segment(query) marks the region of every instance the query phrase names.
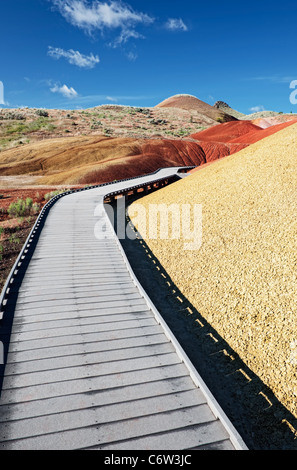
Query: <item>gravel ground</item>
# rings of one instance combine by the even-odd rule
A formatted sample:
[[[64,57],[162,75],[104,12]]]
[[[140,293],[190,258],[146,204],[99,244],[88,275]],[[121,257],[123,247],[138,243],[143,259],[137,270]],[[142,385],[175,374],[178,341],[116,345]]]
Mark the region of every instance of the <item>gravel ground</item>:
[[[192,307],[191,320],[200,329],[207,325],[208,331],[214,342],[224,342],[225,347],[220,350],[231,362],[239,358],[247,368],[240,371],[248,384],[258,381],[265,387],[257,392],[266,403],[261,410],[270,409],[277,421],[260,419],[258,425],[271,437],[271,448],[287,448],[282,438],[285,427],[290,432],[294,442],[287,447],[296,446],[297,390],[297,325],[296,321],[297,281],[296,219],[297,207],[296,191],[297,187],[297,124],[261,141],[238,153],[214,163],[177,183],[145,197],[140,201],[148,211],[150,204],[202,204],[203,220],[202,246],[197,250],[184,250],[184,239],[145,239],[147,245],[182,295]],[[141,233],[145,233],[145,224],[133,216],[133,203],[128,213]],[[259,447],[269,448],[268,441],[264,441]],[[239,390],[239,394],[248,392],[246,388]]]

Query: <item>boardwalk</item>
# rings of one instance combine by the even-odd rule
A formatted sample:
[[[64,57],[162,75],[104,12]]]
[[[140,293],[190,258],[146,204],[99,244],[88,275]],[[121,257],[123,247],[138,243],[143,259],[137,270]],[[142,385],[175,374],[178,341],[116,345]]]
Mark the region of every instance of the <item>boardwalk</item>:
[[[107,220],[103,209],[103,197],[109,191],[131,186],[131,181],[68,195],[60,199],[50,210],[30,262],[18,291],[14,314],[0,402],[0,449],[32,450],[69,449],[136,450],[142,449],[167,450],[194,449],[245,449],[245,445],[207,389],[136,280],[114,233],[109,225],[107,237],[99,239],[94,236],[94,227],[97,221]],[[133,185],[176,172],[170,168],[158,174],[133,180]]]

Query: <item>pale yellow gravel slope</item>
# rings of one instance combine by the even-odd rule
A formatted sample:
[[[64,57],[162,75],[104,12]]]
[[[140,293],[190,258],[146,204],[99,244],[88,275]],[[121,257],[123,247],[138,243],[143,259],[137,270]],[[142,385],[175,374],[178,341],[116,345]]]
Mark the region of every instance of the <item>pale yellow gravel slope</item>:
[[[195,173],[176,183],[149,195],[141,200],[148,212],[150,204],[167,203],[179,203],[202,204],[203,218],[203,235],[201,249],[194,251],[184,250],[184,240],[145,240],[181,291],[205,318],[241,357],[244,361],[272,390],[280,401],[297,417],[297,193],[297,128],[296,124],[231,156],[200,169]],[[144,225],[134,217],[136,227],[144,234]],[[129,211],[132,217],[133,203]]]

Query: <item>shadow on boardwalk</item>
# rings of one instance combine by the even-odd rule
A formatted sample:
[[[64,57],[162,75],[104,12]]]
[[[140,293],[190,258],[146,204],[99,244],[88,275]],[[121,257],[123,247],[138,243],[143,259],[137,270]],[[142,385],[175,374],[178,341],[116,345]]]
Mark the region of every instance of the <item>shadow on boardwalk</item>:
[[[139,281],[178,340],[208,387],[229,418],[244,440],[250,450],[297,450],[297,420],[278,400],[273,393],[246,365],[229,345],[205,319],[179,290],[163,267],[144,241],[140,239],[132,240],[127,238],[121,242],[131,265]]]

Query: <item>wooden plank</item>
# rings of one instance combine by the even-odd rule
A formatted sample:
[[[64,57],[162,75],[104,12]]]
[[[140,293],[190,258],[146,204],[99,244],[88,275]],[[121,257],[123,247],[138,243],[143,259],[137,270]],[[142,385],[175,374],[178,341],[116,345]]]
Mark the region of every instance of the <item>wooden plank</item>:
[[[27,401],[15,403],[11,403],[9,406],[5,407],[6,413],[2,411],[0,405],[0,412],[1,422],[7,422],[11,421],[57,414],[72,411],[91,408],[96,405],[104,406],[114,404],[123,404],[127,402],[134,402],[141,399],[150,398],[158,395],[160,396],[176,395],[182,392],[188,391],[192,391],[192,380],[188,377],[171,377],[170,379],[164,380],[159,380],[137,384],[128,385],[116,388],[104,390],[94,390],[90,393],[82,391],[81,393],[73,393],[65,397],[65,395],[46,398],[39,400]],[[207,403],[202,392],[198,390],[197,399],[199,403]]]
[[[177,364],[179,360],[175,353],[171,353],[135,358],[131,358],[117,361],[92,364],[77,365],[69,368],[65,367],[57,369],[53,368],[51,370],[27,373],[18,375],[5,375],[3,386],[3,390],[22,387],[27,387],[49,383],[54,383],[74,380],[79,377],[81,379],[87,378],[93,376],[102,376],[110,374],[119,374],[124,372],[139,371],[137,370],[147,369],[147,376],[149,379],[150,368],[171,364]],[[7,369],[9,374],[10,368]]]
[[[111,351],[126,348],[133,348],[139,346],[157,344],[163,344],[169,342],[162,332],[158,334],[146,335],[128,337],[128,338],[110,340],[106,341],[96,341],[81,343],[81,342],[68,345],[58,346],[50,348],[43,348],[15,351],[12,348],[8,359],[8,364],[18,362],[33,362],[42,360],[48,358],[65,357],[79,354],[84,355],[91,353],[103,351]]]
[[[152,430],[152,434],[168,432],[178,429],[185,428],[192,426],[198,423],[204,424],[203,429],[204,434],[209,434],[209,441],[227,439],[228,435],[222,426],[215,426],[216,422],[207,405],[203,405],[168,412],[164,412],[144,417],[137,418],[137,427],[133,420],[117,420],[113,423],[104,423],[96,422],[91,425],[81,428],[46,434],[46,428],[43,429],[44,435],[35,435],[26,439],[22,439],[2,441],[0,445],[0,449],[12,450],[16,448],[20,450],[62,450],[79,449],[112,442],[117,442],[122,440],[124,435],[126,439],[140,438],[138,437],[148,435],[148,430]],[[9,425],[6,429],[8,439],[14,438],[9,431]],[[210,432],[207,428],[213,424]],[[201,434],[196,440],[201,440]]]
[[[8,388],[3,390],[1,396],[1,415],[4,413],[3,408],[9,406],[14,403],[24,403],[45,400],[52,398],[63,397],[63,400],[67,401],[69,396],[75,394],[92,394],[95,392],[106,390],[108,393],[123,387],[142,384],[146,384],[151,389],[153,382],[161,380],[175,380],[179,378],[188,378],[184,368],[183,364],[179,363],[176,364],[166,363],[163,357],[163,363],[156,365],[149,365],[150,372],[148,377],[147,368],[140,368],[135,374],[135,370],[100,376],[91,376],[87,378],[76,378],[70,381],[64,381],[26,386],[15,388]],[[121,399],[126,402],[126,397],[124,394]]]

